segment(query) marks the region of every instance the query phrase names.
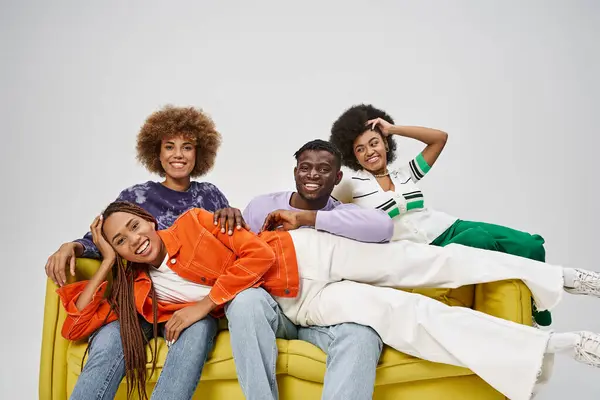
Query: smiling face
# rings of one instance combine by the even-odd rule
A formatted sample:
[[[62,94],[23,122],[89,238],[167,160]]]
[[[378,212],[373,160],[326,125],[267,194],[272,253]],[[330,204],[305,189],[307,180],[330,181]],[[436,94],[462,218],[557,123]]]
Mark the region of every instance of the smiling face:
[[[353,147],[355,156],[359,164],[366,170],[375,174],[383,172],[385,170],[387,163],[387,153],[384,140],[380,133],[372,130],[366,130],[354,140]]]
[[[189,178],[190,175],[194,168],[196,159],[196,146],[191,140],[182,135],[162,140],[160,154],[160,162],[167,176],[177,180]]]
[[[294,169],[294,175],[298,194],[304,199],[308,201],[320,200],[329,197],[335,185],[339,183],[342,175],[337,164],[335,156],[326,150],[307,150],[298,156],[297,165]]]
[[[155,229],[155,224],[133,214],[125,212],[114,212],[105,219],[102,226],[103,233],[109,243],[121,257],[128,261],[132,262],[150,264],[155,266],[159,266],[164,256],[162,241]]]

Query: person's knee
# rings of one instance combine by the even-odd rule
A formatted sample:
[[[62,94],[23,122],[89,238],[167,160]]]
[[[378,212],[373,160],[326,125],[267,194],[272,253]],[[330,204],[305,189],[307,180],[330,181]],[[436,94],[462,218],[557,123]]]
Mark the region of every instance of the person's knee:
[[[117,320],[102,327],[97,331],[93,335],[90,339],[89,351],[86,358],[85,367],[87,370],[97,368],[101,368],[106,365],[112,365],[116,362],[120,362],[123,357],[123,350],[120,332],[120,326]]]
[[[90,350],[90,357],[96,354],[101,354],[105,355],[109,354],[122,353],[122,344],[120,330],[120,325],[118,321],[114,321],[100,328],[91,339]]]
[[[545,261],[546,254],[544,246],[545,240],[540,235],[534,234],[535,235],[530,235],[528,240],[524,241],[522,245],[526,247],[527,258],[543,262]]]
[[[465,232],[465,237],[467,241],[466,245],[477,248],[487,250],[498,250],[498,243],[494,237],[488,232],[484,229],[479,227],[474,227]]]
[[[250,288],[241,292],[230,302],[226,308],[226,315],[229,320],[235,319],[239,321],[250,320],[262,315],[271,317],[275,316],[275,310],[277,305],[274,299],[262,288]]]
[[[193,354],[207,353],[212,349],[218,328],[216,320],[211,317],[207,317],[193,324],[184,330],[178,340],[185,343],[185,351],[195,353]]]
[[[379,335],[370,327],[353,323],[340,324],[334,332],[335,336],[334,342],[337,344],[343,342],[348,345],[345,351],[352,353],[361,353],[356,356],[365,356],[368,354],[374,355],[378,359],[381,353],[383,347],[383,343]]]
[[[218,325],[216,320],[209,316],[198,321],[191,325],[183,331],[188,335],[192,336],[197,339],[201,341],[206,341],[211,340],[215,336],[218,329]]]

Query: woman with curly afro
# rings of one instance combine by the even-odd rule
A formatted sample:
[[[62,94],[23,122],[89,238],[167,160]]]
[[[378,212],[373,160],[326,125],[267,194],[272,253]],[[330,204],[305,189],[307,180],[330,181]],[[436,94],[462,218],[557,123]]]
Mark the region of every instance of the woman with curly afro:
[[[516,255],[540,261],[545,261],[544,239],[540,236],[493,224],[461,220],[445,213],[426,207],[423,194],[416,184],[431,168],[444,148],[448,137],[447,133],[431,128],[395,125],[392,117],[382,110],[371,105],[361,104],[348,109],[333,123],[330,140],[342,152],[344,165],[353,171],[351,176],[346,176],[333,192],[333,197],[343,202],[351,202],[364,207],[381,209],[394,220],[394,232],[392,240],[407,240],[439,246],[445,246],[453,243]],[[389,168],[389,164],[395,160],[396,142],[392,136],[399,136],[419,140],[426,145],[425,149],[407,164],[397,168]],[[534,311],[535,322],[546,327],[552,323],[549,311],[540,312]]]
[[[198,108],[167,106],[149,115],[137,136],[137,158],[147,170],[163,178],[161,182],[149,181],[126,188],[119,194],[118,200],[134,203],[142,207],[155,218],[160,229],[169,228],[179,216],[191,208],[201,208],[230,216],[240,226],[244,224],[239,210],[229,208],[228,198],[212,183],[191,180],[205,174],[213,167],[217,151],[221,143],[221,137],[210,117]],[[104,326],[92,334],[89,341],[89,356],[71,395],[70,399],[114,398],[125,372],[131,356],[123,351],[121,336],[130,337],[135,334],[115,321]],[[158,398],[191,398],[217,331],[216,318],[209,317],[195,323],[184,331],[185,340],[170,348],[163,370],[153,393]],[[57,285],[63,287],[67,282],[66,269],[75,276],[75,261],[76,257],[93,258],[102,258],[92,238],[92,234],[88,232],[83,238],[63,244],[47,261],[46,273]],[[140,326],[146,339],[158,335],[151,323],[140,319]],[[162,274],[156,279],[170,279],[169,274]],[[174,372],[174,365],[179,372]]]

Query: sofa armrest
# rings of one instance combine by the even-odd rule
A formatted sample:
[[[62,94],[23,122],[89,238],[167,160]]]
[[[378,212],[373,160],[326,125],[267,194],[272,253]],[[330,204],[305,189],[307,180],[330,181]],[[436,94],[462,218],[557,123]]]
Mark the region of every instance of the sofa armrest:
[[[77,258],[76,263],[75,277],[71,276],[69,272],[67,272],[67,284],[91,279],[100,266],[102,261],[96,259],[84,258]],[[106,278],[108,283],[106,293],[107,296],[110,292],[113,277],[111,273],[109,273]]]
[[[67,270],[67,282],[71,283],[84,280],[89,280],[100,267],[101,261],[96,259],[84,258],[76,258],[76,274],[73,278]]]
[[[531,326],[532,324],[532,310],[531,293],[527,286],[520,280],[508,280],[475,285],[474,309],[496,317]]]
[[[45,301],[39,378],[39,400],[66,400],[66,359],[69,342],[61,336],[61,331],[66,315],[57,292],[58,286],[48,278],[47,280]],[[79,258],[76,263],[76,276],[72,276],[67,271],[67,283],[90,279],[100,266],[100,260]],[[113,275],[109,274],[109,286]]]

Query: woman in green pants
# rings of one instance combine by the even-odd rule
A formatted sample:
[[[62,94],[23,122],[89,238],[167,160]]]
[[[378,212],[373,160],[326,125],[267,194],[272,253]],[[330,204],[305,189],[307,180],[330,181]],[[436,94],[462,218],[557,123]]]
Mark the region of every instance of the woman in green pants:
[[[416,184],[430,169],[445,146],[447,134],[439,130],[421,127],[397,126],[387,113],[370,105],[361,104],[346,110],[333,124],[330,140],[342,152],[344,165],[354,171],[350,176],[346,176],[333,192],[333,197],[342,202],[351,202],[363,207],[382,209],[394,220],[394,234],[391,240],[407,240],[441,246],[453,243],[512,254],[540,261],[545,261],[544,239],[539,235],[527,233],[503,226],[480,222],[464,221],[442,212],[425,207],[423,195]],[[396,142],[392,138],[392,134],[418,140],[426,144],[425,149],[405,166],[389,170],[387,165],[395,159]],[[536,312],[534,306],[534,318],[537,325],[546,326],[551,324],[550,312]]]

